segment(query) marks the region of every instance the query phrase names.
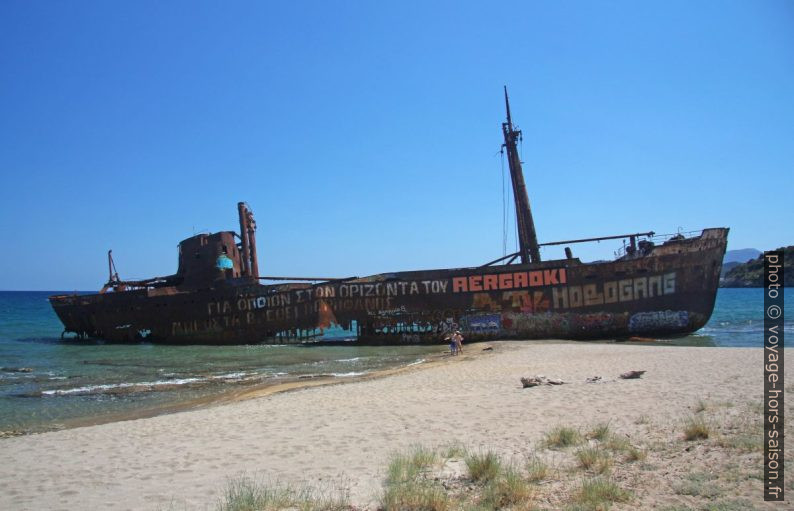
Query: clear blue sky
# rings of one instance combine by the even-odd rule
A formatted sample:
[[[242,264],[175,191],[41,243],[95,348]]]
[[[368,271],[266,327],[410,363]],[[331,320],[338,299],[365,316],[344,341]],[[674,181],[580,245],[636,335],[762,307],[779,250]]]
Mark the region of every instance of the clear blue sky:
[[[539,238],[545,241],[650,230],[662,233],[716,226],[732,227],[728,248],[769,248],[794,243],[794,3],[789,1],[461,2],[35,2],[6,0],[0,4],[0,203],[0,289],[97,290],[106,278],[105,252],[112,247],[122,279],[168,274],[176,270],[176,243],[198,231],[237,230],[236,202],[245,199],[256,212],[261,272],[273,275],[348,276],[390,271],[479,265],[502,254],[502,180],[499,155],[503,111],[502,84],[510,88],[514,119],[524,132],[523,161]],[[574,251],[586,260],[610,256],[617,244],[605,243]],[[543,251],[545,258],[563,256],[558,246]]]

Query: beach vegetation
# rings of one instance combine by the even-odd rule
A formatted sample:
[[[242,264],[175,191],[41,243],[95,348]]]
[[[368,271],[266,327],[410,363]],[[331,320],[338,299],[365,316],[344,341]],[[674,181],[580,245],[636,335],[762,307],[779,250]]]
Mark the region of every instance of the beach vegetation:
[[[703,511],[749,511],[757,509],[751,502],[745,499],[732,499],[730,500],[723,500],[707,504],[700,509]]]
[[[647,414],[643,414],[638,417],[634,422],[635,425],[640,425],[649,424],[650,422],[650,418]]]
[[[498,476],[488,482],[482,493],[481,504],[490,509],[498,509],[513,508],[530,502],[533,496],[534,492],[532,487],[513,466],[506,466],[500,472]]]
[[[759,400],[760,401],[750,401],[747,406],[749,410],[753,413],[758,414],[762,414],[765,410],[764,406],[764,402]]]
[[[502,464],[500,458],[495,452],[488,450],[488,451],[476,453],[469,453],[465,458],[465,462],[468,470],[469,476],[474,482],[488,482],[496,479],[499,475],[502,469]]]
[[[607,510],[614,503],[619,503],[626,502],[631,498],[631,494],[627,491],[621,488],[611,480],[601,477],[598,477],[584,480],[581,487],[573,496],[573,505],[568,509],[579,511],[600,511]]]
[[[578,461],[580,467],[586,470],[591,470],[598,474],[606,473],[612,465],[612,459],[606,451],[598,447],[587,446],[581,448],[575,452],[575,456]]]
[[[673,489],[677,494],[698,497],[702,497],[710,499],[720,496],[723,492],[717,485],[712,482],[718,477],[713,474],[705,472],[695,472],[687,475],[684,481],[674,485]]]
[[[176,500],[172,497],[167,506],[168,507],[158,506],[156,511],[176,511],[180,510],[183,511],[188,511],[189,509],[187,502],[183,500],[181,504],[177,504]]]
[[[218,505],[218,511],[276,511],[290,509],[305,511],[340,511],[350,509],[349,495],[345,492],[339,491],[324,491],[320,489],[308,486],[295,486],[274,482],[261,481],[249,476],[244,475],[229,480]]]
[[[765,480],[764,479],[764,471],[762,470],[754,470],[756,471],[751,471],[747,473],[747,479]],[[790,484],[794,483],[794,479],[790,479],[788,484]],[[787,487],[787,489],[793,489],[794,491],[794,485],[790,486],[792,487]]]
[[[401,484],[407,482],[416,480],[422,473],[428,471],[437,460],[437,453],[434,451],[421,446],[415,446],[407,452],[398,452],[392,455],[388,465],[386,480],[386,484]]]
[[[571,427],[563,426],[558,426],[544,434],[543,445],[547,448],[564,448],[579,445],[583,440],[581,433],[578,430]]]
[[[431,469],[438,460],[437,452],[421,446],[416,446],[405,452],[398,452],[392,455],[388,465],[384,488],[381,498],[381,507],[387,511],[395,510],[414,511],[444,511],[450,508],[452,502],[443,486],[428,476]]]
[[[453,502],[444,487],[428,480],[415,480],[394,484],[387,484],[381,499],[381,508],[386,511],[446,511],[452,507]]]
[[[644,450],[634,446],[630,446],[625,452],[625,462],[631,462],[644,461],[647,457],[647,452]]]
[[[717,443],[720,447],[734,449],[745,452],[762,451],[763,449],[763,434],[759,434],[743,433],[745,432],[733,435],[722,435],[717,439]]]
[[[460,458],[464,458],[467,454],[468,451],[464,445],[458,442],[452,442],[445,445],[441,448],[441,457],[445,459]]]
[[[631,447],[629,440],[624,436],[612,434],[603,442],[603,447],[614,452],[624,452],[628,451]]]
[[[690,441],[705,439],[709,438],[710,432],[710,427],[702,417],[698,417],[692,416],[685,421],[684,428],[684,436],[685,440]]]
[[[701,413],[707,410],[708,409],[708,405],[703,399],[699,399],[696,403],[694,409],[694,413],[696,414]]]
[[[291,502],[289,489],[278,484],[273,485],[265,484],[247,476],[242,476],[228,481],[221,501],[218,507],[219,511],[254,511],[262,509],[286,509]]]
[[[587,437],[595,440],[602,441],[609,436],[610,432],[610,427],[608,422],[596,424],[588,433]]]
[[[550,470],[547,464],[541,459],[535,455],[533,455],[527,459],[525,466],[527,474],[528,481],[532,483],[536,483],[545,479],[549,476]]]

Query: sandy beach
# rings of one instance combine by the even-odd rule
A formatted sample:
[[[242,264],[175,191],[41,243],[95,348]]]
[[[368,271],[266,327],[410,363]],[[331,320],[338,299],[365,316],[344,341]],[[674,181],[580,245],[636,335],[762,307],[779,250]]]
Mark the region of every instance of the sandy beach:
[[[613,509],[639,509],[670,506],[698,509],[703,497],[680,491],[679,483],[692,471],[716,471],[714,483],[721,491],[706,500],[748,502],[760,509],[791,509],[790,502],[776,506],[762,502],[761,453],[757,449],[736,447],[727,440],[744,429],[758,431],[762,388],[761,349],[676,347],[618,344],[495,342],[491,351],[483,351],[485,344],[468,345],[462,357],[445,357],[436,363],[413,367],[391,375],[349,383],[294,389],[286,392],[236,399],[224,404],[159,416],[0,440],[0,509],[215,509],[227,480],[243,473],[293,483],[342,487],[356,506],[376,509],[389,454],[416,445],[435,447],[457,441],[471,449],[493,449],[506,459],[523,459],[538,452],[546,431],[563,424],[585,431],[597,423],[609,423],[610,430],[626,437],[648,453],[643,467],[617,464],[612,473],[633,495],[629,502],[615,505]],[[689,443],[682,438],[682,421],[698,412],[714,426],[710,439]],[[548,509],[563,508],[569,491],[562,482],[541,484],[536,505]],[[543,454],[560,473],[572,474],[572,462],[564,451],[547,451]],[[564,380],[565,385],[522,388],[521,376],[543,375]],[[619,380],[618,374],[630,370],[647,370],[640,380]],[[732,470],[736,473],[730,482],[718,478]],[[602,383],[584,383],[591,376],[602,376]],[[786,376],[794,384],[790,370]]]

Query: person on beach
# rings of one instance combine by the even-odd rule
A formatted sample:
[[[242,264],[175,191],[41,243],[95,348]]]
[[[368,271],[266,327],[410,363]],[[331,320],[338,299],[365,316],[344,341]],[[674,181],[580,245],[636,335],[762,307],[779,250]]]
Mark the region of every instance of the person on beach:
[[[454,332],[454,334],[452,338],[456,346],[456,350],[458,354],[462,353],[462,346],[463,336],[462,336],[460,331],[459,330]]]
[[[449,346],[451,355],[453,356],[457,354],[457,344],[454,338],[454,336],[447,335],[444,339],[445,341],[449,341]]]

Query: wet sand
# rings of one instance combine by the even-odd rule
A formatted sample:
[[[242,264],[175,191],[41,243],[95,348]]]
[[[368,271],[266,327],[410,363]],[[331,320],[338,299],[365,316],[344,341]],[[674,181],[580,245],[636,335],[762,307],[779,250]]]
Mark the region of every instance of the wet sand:
[[[483,351],[484,344],[467,345],[463,355],[345,383],[321,380],[292,383],[282,388],[250,389],[227,397],[224,403],[175,413],[0,440],[0,509],[168,509],[214,509],[227,479],[244,473],[275,478],[285,482],[346,486],[354,504],[374,507],[389,453],[418,444],[435,447],[455,440],[474,448],[491,448],[508,457],[524,455],[535,449],[544,432],[559,423],[584,428],[597,422],[609,422],[614,431],[634,432],[638,416],[662,427],[679,424],[699,399],[715,402],[760,402],[762,395],[761,349],[749,348],[706,348],[618,344],[495,342],[493,351]],[[564,380],[566,385],[522,389],[520,376],[541,375]],[[640,380],[618,380],[617,374],[634,369],[648,371]],[[587,384],[585,378],[602,375],[605,383]]]

